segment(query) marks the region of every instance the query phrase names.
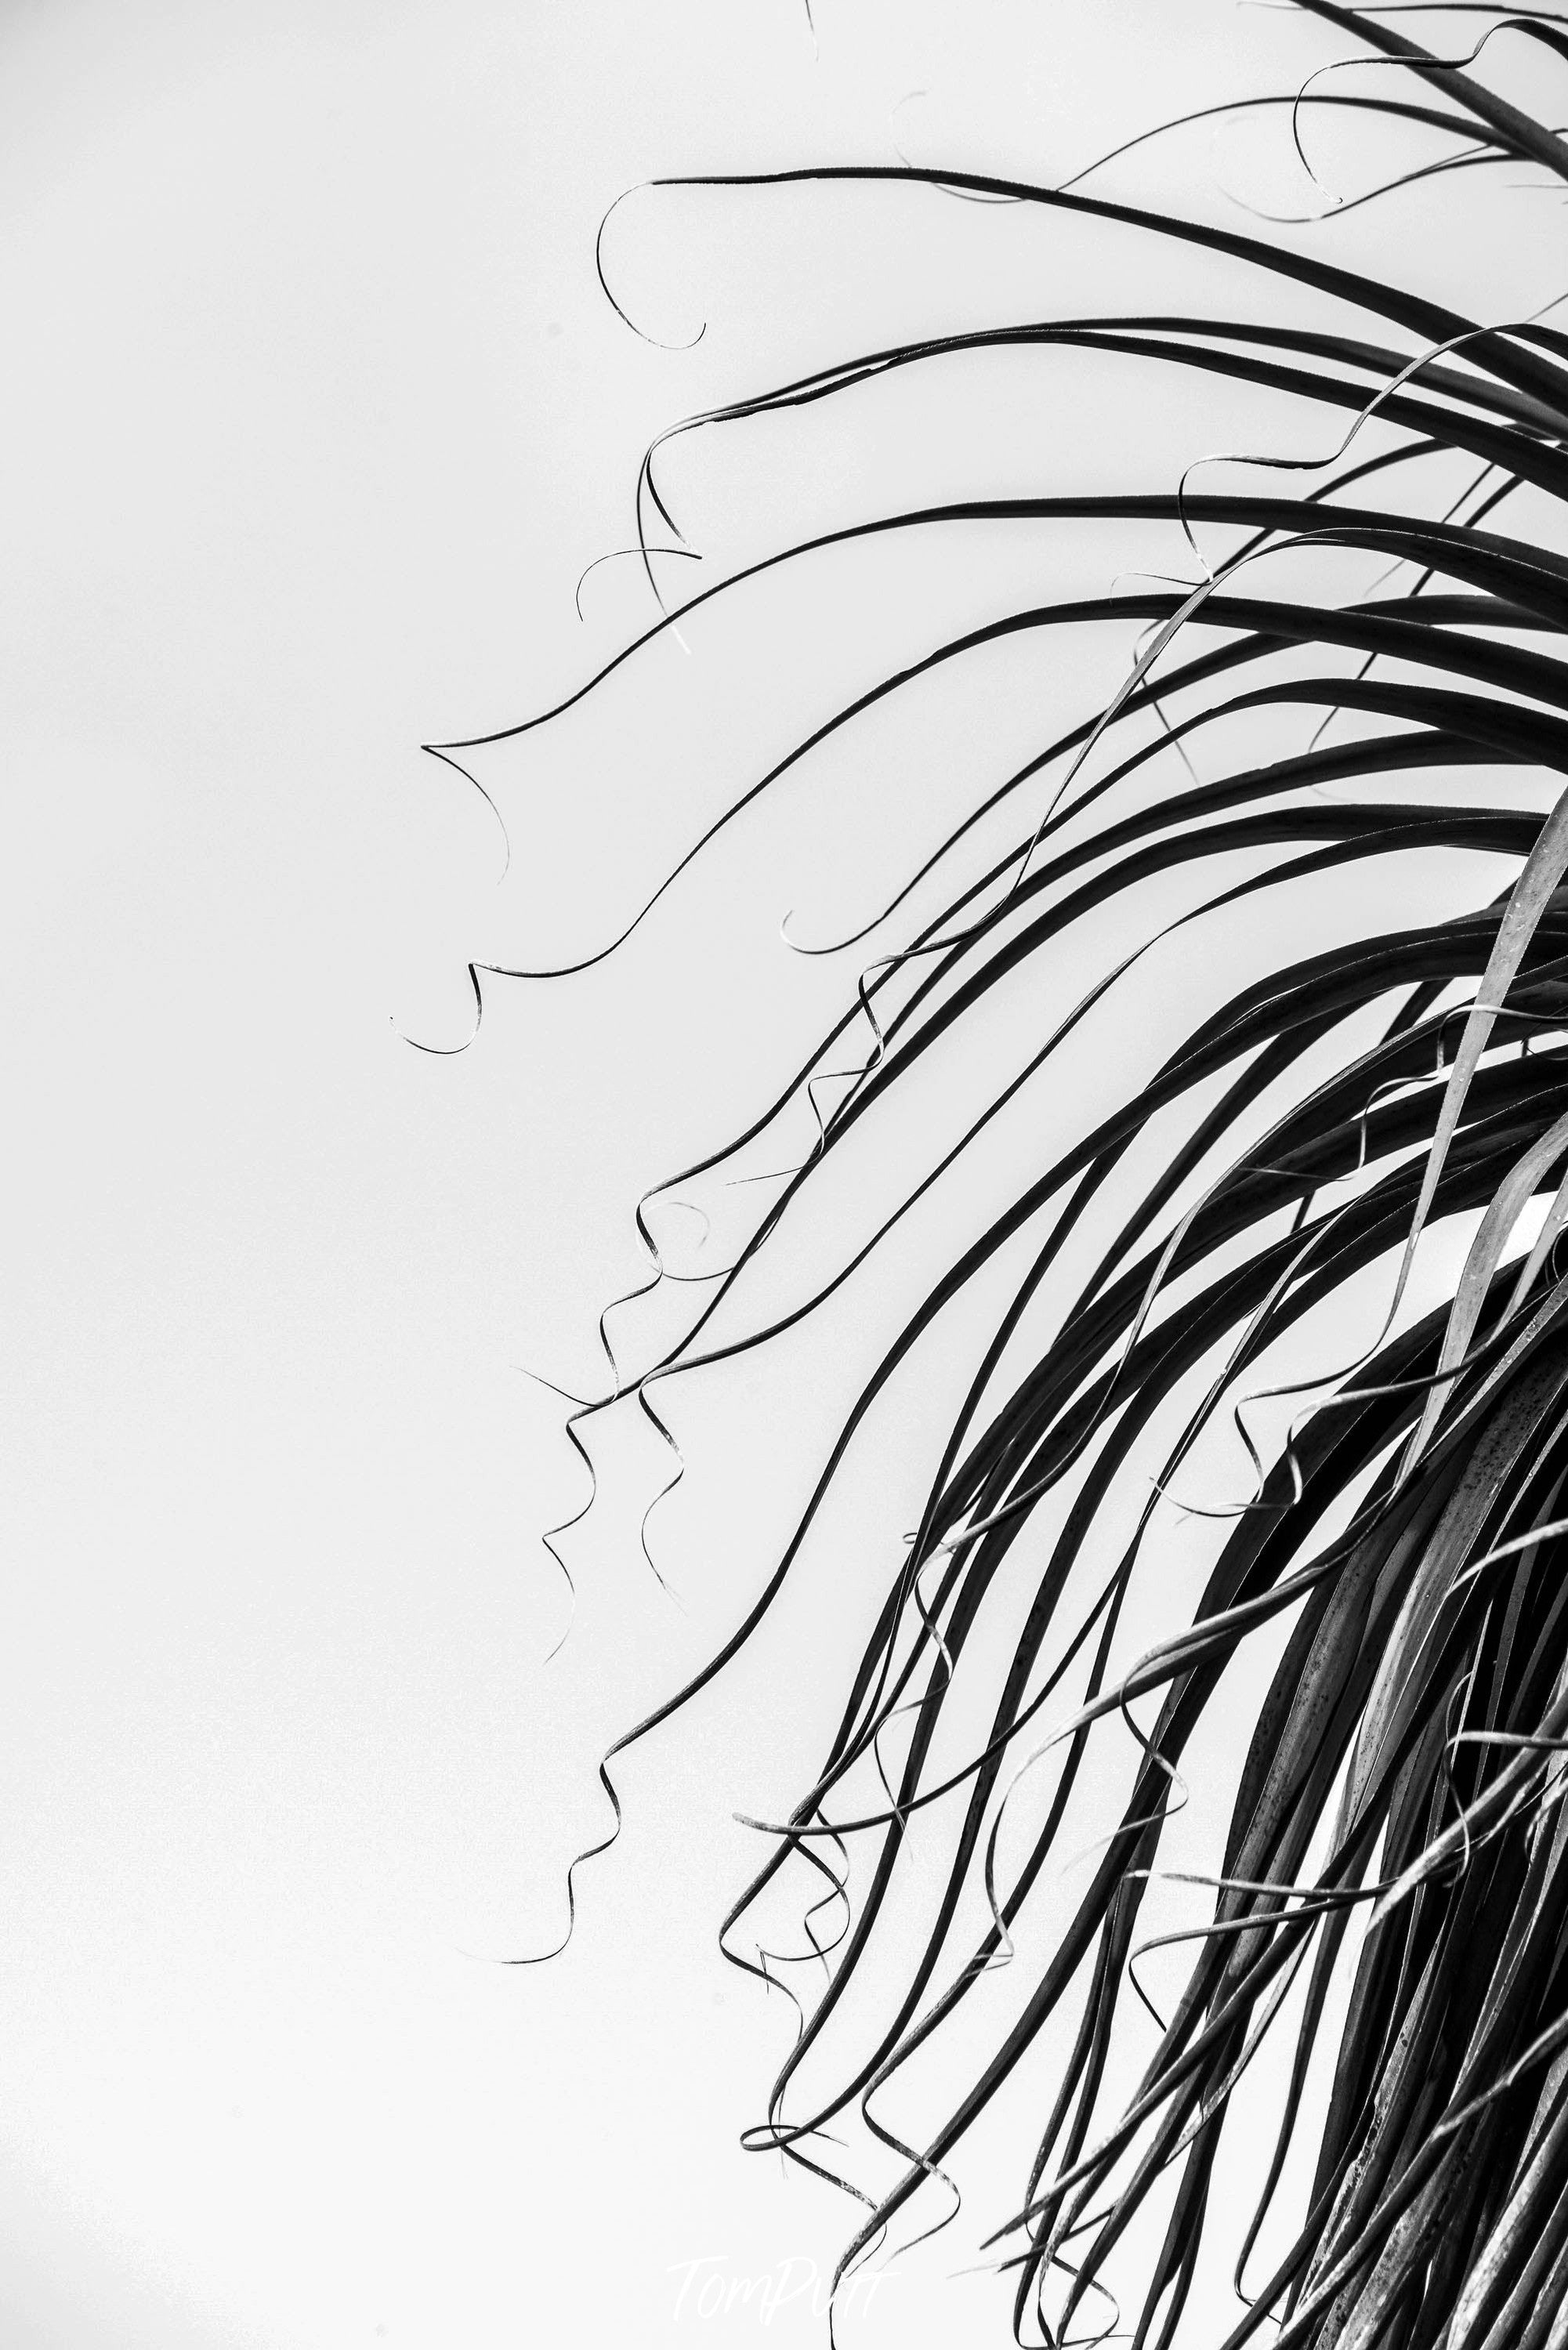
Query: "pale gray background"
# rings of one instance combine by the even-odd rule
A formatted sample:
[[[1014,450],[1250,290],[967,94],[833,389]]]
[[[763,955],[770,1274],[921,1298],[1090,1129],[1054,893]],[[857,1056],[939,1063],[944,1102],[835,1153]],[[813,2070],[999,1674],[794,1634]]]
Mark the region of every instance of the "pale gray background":
[[[768,1451],[768,1424],[824,1435],[857,1354],[852,1323],[784,1364],[691,1407],[693,1486],[652,1537],[691,1613],[662,1601],[634,1553],[635,1496],[660,1473],[648,1451],[608,1443],[601,1531],[573,1552],[582,1594],[571,1642],[545,1670],[566,1607],[535,1533],[582,1498],[554,1403],[514,1367],[592,1381],[594,1310],[639,1267],[625,1213],[639,1188],[753,1101],[753,1067],[843,985],[843,967],[790,965],[773,936],[787,905],[815,937],[859,907],[889,825],[928,837],[966,772],[898,770],[861,806],[837,768],[720,868],[720,896],[577,990],[498,994],[476,1049],[434,1061],[400,1041],[458,1042],[471,1017],[462,962],[585,943],[733,774],[887,650],[920,601],[962,615],[1002,585],[1082,577],[1083,545],[882,572],[882,608],[780,602],[764,651],[742,623],[661,657],[601,725],[488,770],[514,842],[506,887],[493,818],[416,745],[513,721],[567,688],[649,616],[633,565],[577,573],[628,539],[634,465],[651,433],[686,411],[920,323],[1176,296],[1128,252],[960,207],[638,198],[611,223],[606,257],[633,316],[687,355],[637,340],[597,292],[591,240],[605,207],[644,174],[906,154],[1063,177],[1124,130],[1331,53],[1287,17],[1196,0],[1054,0],[1047,7],[819,5],[815,45],[798,0],[602,0],[566,8],[451,0],[11,0],[1,21],[0,721],[5,782],[5,1641],[1,1642],[0,2331],[8,2350],[511,2350],[528,2342],[753,2338],[758,2311],[676,2318],[673,2264],[712,2253],[731,2278],[833,2259],[852,2208],[734,2149],[789,2030],[718,1963],[711,1934],[753,1847],[728,1813],[786,1801],[835,1710],[803,1612],[754,1669],[622,1773],[631,1823],[616,1856],[585,1873],[573,1952],[536,1973],[482,1962],[556,1939],[566,1858],[603,1826],[597,1748],[732,1619],[799,1480]],[[1162,392],[1157,428],[1109,376],[1002,377],[985,435],[928,439],[950,390],[758,441],[673,452],[694,544],[728,564],[791,529],[965,483],[1166,482],[1216,442],[1189,385]],[[934,2343],[1006,2297],[947,2273],[958,2245],[889,2286],[848,2338]],[[1210,197],[1217,175],[1265,190],[1266,158],[1198,140],[1121,182]],[[1493,316],[1547,294],[1539,251],[1487,292]],[[1124,646],[1054,678],[1058,698],[1114,684]],[[1139,558],[1132,540],[1092,553],[1091,587]],[[819,2339],[797,2299],[769,2338]],[[743,977],[705,993],[732,948]]]

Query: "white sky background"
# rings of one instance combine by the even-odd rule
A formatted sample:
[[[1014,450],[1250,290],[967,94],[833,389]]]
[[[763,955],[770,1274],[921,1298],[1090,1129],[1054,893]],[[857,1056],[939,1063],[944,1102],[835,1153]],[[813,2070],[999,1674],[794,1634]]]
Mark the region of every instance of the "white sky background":
[[[488,772],[514,844],[505,888],[492,816],[416,746],[519,719],[575,683],[649,616],[635,566],[580,570],[628,538],[634,467],[650,434],[686,411],[912,327],[1173,295],[1114,248],[953,205],[642,197],[616,214],[606,259],[631,314],[692,353],[658,350],[618,322],[594,281],[593,233],[619,191],[650,173],[908,155],[1058,178],[1161,113],[1297,76],[1330,50],[1287,17],[1202,1],[817,9],[817,48],[789,3],[477,6],[469,0],[217,0],[190,6],[11,1],[0,21],[0,276],[6,323],[0,715],[6,785],[5,1553],[12,1570],[0,1670],[0,2140],[5,2350],[504,2350],[543,2340],[751,2339],[758,2314],[676,2318],[671,2264],[713,2253],[735,2277],[833,2257],[853,2219],[846,2201],[738,2152],[788,2031],[716,1958],[712,1932],[754,1851],[730,1812],[788,1801],[837,1707],[802,1611],[766,1657],[620,1773],[629,1824],[615,1855],[581,1873],[577,1939],[554,1968],[509,1971],[462,1955],[536,1950],[561,1930],[565,1860],[604,1826],[597,1751],[731,1624],[857,1360],[854,1321],[682,1419],[694,1473],[650,1538],[692,1613],[672,1610],[636,1557],[634,1503],[658,1462],[607,1440],[602,1530],[572,1549],[582,1594],[571,1642],[546,1672],[565,1602],[536,1532],[582,1498],[555,1408],[514,1367],[592,1381],[596,1309],[639,1272],[627,1211],[644,1183],[715,1138],[846,968],[789,964],[774,935],[787,906],[819,937],[863,904],[890,827],[927,838],[945,806],[939,722],[921,713],[929,797],[874,795],[852,802],[843,764],[718,864],[717,890],[577,989],[495,991],[476,1048],[443,1060],[408,1048],[467,1032],[466,957],[546,954],[589,943],[722,786],[929,608],[962,614],[997,577],[971,551],[908,567],[660,653],[639,700]],[[957,486],[1165,485],[1215,441],[1189,384],[1165,389],[1154,421],[1105,376],[1057,386],[1005,378],[983,434],[928,438],[918,401],[670,457],[692,541],[724,566],[825,520]],[[1004,2299],[971,2280],[886,2296],[848,2338],[922,2344]],[[1120,185],[1211,191],[1218,163],[1201,141]],[[1486,294],[1493,316],[1544,299],[1538,255],[1510,253]],[[1115,649],[1075,652],[1046,697],[1114,684]],[[1030,553],[1033,583],[1083,575],[1078,540]],[[820,2338],[796,2302],[770,2338]],[[1092,550],[1092,589],[1137,551]],[[1436,267],[1395,220],[1386,251]]]

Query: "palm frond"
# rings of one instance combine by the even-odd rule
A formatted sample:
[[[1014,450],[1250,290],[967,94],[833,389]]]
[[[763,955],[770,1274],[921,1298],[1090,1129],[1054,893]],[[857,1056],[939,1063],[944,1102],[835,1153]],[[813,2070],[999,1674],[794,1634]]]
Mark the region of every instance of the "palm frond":
[[[887,1243],[1021,1097],[1044,1103],[1063,1055],[1158,955],[1197,955],[1233,907],[1279,908],[1314,877],[1379,872],[1390,925],[1241,976],[1156,1069],[1081,1133],[1052,1113],[1030,1178],[934,1272],[855,1399],[794,1532],[745,1617],[698,1673],[612,1748],[606,1763],[690,1703],[759,1632],[871,1414],[952,1308],[994,1305],[861,1655],[842,1659],[838,1731],[722,1929],[735,1964],[778,1981],[787,1962],[741,1949],[739,1931],[776,1882],[807,1885],[801,2030],[752,2141],[851,2187],[871,2206],[839,2275],[919,2197],[942,2225],[950,2160],[1025,2060],[1063,2045],[1031,2165],[989,2241],[1016,2275],[1017,2336],[1069,2340],[1129,2233],[1147,2241],[1133,2343],[1171,2344],[1212,2241],[1240,2244],[1238,2345],[1272,2322],[1281,2345],[1564,2349],[1568,2320],[1568,338],[1542,321],[1489,322],[1282,244],[1081,192],[970,172],[850,165],[663,183],[731,189],[897,187],[912,210],[941,191],[1007,200],[1179,243],[1343,313],[1343,328],[1177,314],[1041,318],[875,348],[688,421],[679,432],[725,430],[984,350],[1069,348],[1220,379],[1321,411],[1326,454],[1257,457],[1269,494],[1179,484],[909,506],[789,545],[678,607],[609,668],[751,579],[835,548],[965,531],[1151,522],[1177,533],[1191,575],[1179,583],[1025,606],[935,642],[819,721],[727,806],[613,939],[569,964],[473,976],[564,977],[613,953],[711,843],[811,755],[891,698],[1014,639],[1063,643],[1132,621],[1146,632],[1121,687],[973,800],[846,943],[882,940],[836,1022],[741,1132],[660,1188],[721,1181],[805,1117],[814,1139],[666,1350],[574,1419],[633,1405],[660,1430],[659,1383],[761,1347],[877,1270]],[[1568,15],[1450,5],[1452,54],[1424,49],[1379,10],[1298,0],[1384,68],[1354,99],[1314,83],[1257,103],[1345,106],[1457,142],[1445,172],[1500,161],[1568,179],[1568,147],[1484,78],[1504,37],[1568,58]],[[786,1310],[746,1319],[752,1268],[783,1253],[831,1162],[999,1008],[1020,1045],[1012,1075],[944,1133],[867,1231]],[[1147,1930],[1189,1752],[1224,1707],[1252,1724],[1204,1916],[1170,1934]],[[1216,1510],[1217,1555],[1189,1621],[1140,1640],[1138,1569],[1165,1541],[1190,1467],[1228,1427],[1252,1464],[1250,1487]],[[1130,1787],[1070,1917],[1030,1932],[1085,1804],[1085,1761],[1101,1722],[1137,1742]],[[1259,2049],[1291,2034],[1269,2161],[1244,2226],[1212,2209],[1221,2140]],[[1064,1006],[1030,977],[1151,882],[1173,911]],[[930,2043],[960,2035],[966,2085],[911,2146],[886,2120],[884,2091]],[[1400,874],[1429,850],[1485,858],[1470,911],[1434,920],[1401,917]],[[1151,2051],[1128,2022],[1142,1951],[1178,1946],[1190,1963]],[[823,2153],[850,2111],[900,2168],[870,2195]],[[654,445],[639,477],[637,513],[675,531]],[[1272,2210],[1310,2125],[1311,2178],[1282,2233]],[[1339,557],[1366,558],[1379,579],[1354,597],[1312,585]],[[1481,469],[1447,511],[1421,487],[1455,457]],[[452,764],[559,715],[569,702],[500,734],[438,747]],[[1248,727],[1306,731],[1235,761]],[[1201,742],[1224,768],[1206,783],[1175,761]],[[643,1202],[651,1288],[667,1279]],[[977,1995],[1011,1965],[1009,2002]]]

